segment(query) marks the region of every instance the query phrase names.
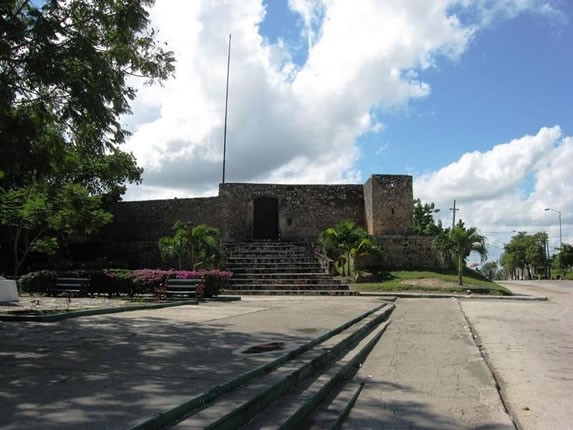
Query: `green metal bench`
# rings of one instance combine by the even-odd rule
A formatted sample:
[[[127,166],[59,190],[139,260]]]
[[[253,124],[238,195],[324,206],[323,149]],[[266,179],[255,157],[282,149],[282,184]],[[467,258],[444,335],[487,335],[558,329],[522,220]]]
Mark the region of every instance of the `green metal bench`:
[[[90,288],[90,280],[87,278],[79,278],[64,277],[60,278],[57,278],[55,285],[47,290],[48,294],[53,296],[64,295],[71,297],[75,295],[79,296],[86,295],[91,295]]]
[[[165,289],[163,292],[164,298],[171,299],[169,298],[174,298],[191,297],[199,299],[203,299],[202,288],[197,288],[204,285],[204,279],[200,278],[196,278],[194,279],[168,279],[165,285]]]

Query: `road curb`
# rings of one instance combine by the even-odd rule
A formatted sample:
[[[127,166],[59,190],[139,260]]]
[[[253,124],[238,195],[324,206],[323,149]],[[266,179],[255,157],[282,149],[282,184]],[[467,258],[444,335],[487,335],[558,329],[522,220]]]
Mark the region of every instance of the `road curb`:
[[[505,296],[483,295],[474,294],[472,295],[457,294],[437,293],[419,293],[397,292],[386,293],[376,292],[360,292],[360,296],[369,297],[386,297],[409,298],[434,298],[438,299],[445,298],[452,298],[468,300],[492,300],[525,301],[546,301],[549,299],[544,296],[531,296],[521,295]]]
[[[103,308],[89,309],[56,313],[41,315],[9,315],[11,314],[0,315],[0,321],[17,322],[55,322],[72,318],[124,312],[153,309],[157,309],[185,305],[196,305],[198,304],[197,300],[187,300],[168,303],[147,304],[124,306],[109,308]]]

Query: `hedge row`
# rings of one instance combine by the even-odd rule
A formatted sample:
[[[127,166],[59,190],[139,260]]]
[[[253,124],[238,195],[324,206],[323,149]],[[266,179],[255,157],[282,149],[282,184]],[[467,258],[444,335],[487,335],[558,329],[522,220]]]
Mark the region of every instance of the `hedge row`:
[[[184,279],[204,278],[204,297],[211,297],[219,294],[220,290],[225,287],[232,275],[230,271],[212,270],[188,271],[142,269],[138,270],[116,269],[106,269],[102,270],[91,270],[57,271],[46,270],[29,273],[19,279],[20,291],[32,293],[44,293],[55,285],[56,279],[64,277],[73,278],[90,278],[90,287],[89,292],[93,294],[104,294],[109,296],[120,295],[127,295],[132,296],[146,294],[154,294],[157,288],[169,278]]]

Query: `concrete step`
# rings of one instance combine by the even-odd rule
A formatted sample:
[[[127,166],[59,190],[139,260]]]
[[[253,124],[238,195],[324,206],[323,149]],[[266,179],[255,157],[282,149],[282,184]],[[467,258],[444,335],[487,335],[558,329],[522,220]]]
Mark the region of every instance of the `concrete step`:
[[[302,272],[315,274],[319,274],[326,275],[323,269],[317,265],[306,265],[302,267],[283,266],[277,267],[273,265],[263,266],[259,266],[254,267],[248,266],[241,266],[227,267],[227,269],[232,271],[235,275],[243,274],[264,275],[273,274],[279,272],[284,274],[289,273],[298,273]]]
[[[360,292],[348,289],[339,289],[317,290],[307,289],[285,290],[278,289],[270,290],[255,290],[243,289],[241,290],[222,290],[222,294],[243,295],[298,295],[315,296],[319,295],[338,296],[356,296],[360,295]]]
[[[231,256],[227,258],[227,264],[230,266],[237,263],[246,263],[254,265],[261,263],[279,263],[287,264],[311,263],[316,264],[317,262],[315,258],[310,257],[306,255],[300,256],[287,256],[283,257],[277,256],[268,256],[261,254],[253,257],[235,256]]]
[[[322,345],[326,345],[330,340],[352,327],[356,327],[375,314],[382,311],[386,314],[377,318],[381,321],[388,317],[395,307],[384,303],[372,308],[312,339],[292,350],[276,358],[221,384],[214,386],[200,394],[181,403],[163,411],[129,428],[129,430],[151,430],[162,429],[179,422],[183,419],[192,416],[201,410],[227,394],[250,383],[309,351],[318,349]]]
[[[248,284],[286,285],[290,284],[295,285],[312,285],[319,284],[340,285],[341,281],[326,277],[302,277],[272,278],[263,278],[256,276],[251,276],[249,277],[237,277],[231,280],[231,285]]]
[[[350,381],[347,383],[343,383],[340,388],[333,392],[331,396],[326,398],[322,404],[306,419],[302,427],[309,430],[329,430],[342,428],[342,424],[349,414],[360,394],[364,386],[364,382],[360,383],[354,383]]]
[[[302,353],[266,375],[260,377],[212,402],[208,406],[176,424],[173,428],[182,429],[235,429],[243,426],[265,409],[274,401],[286,395],[310,377],[314,377],[331,362],[346,354],[346,350],[353,347],[358,343],[361,351],[354,354],[360,360],[366,350],[366,345],[360,341],[367,336],[370,340],[371,333],[378,325],[387,320],[394,308],[394,304],[383,307],[320,343],[320,348],[316,347]],[[345,360],[343,367],[349,371],[358,361],[349,362]],[[372,344],[372,339],[367,344]]]
[[[369,353],[385,331],[390,322],[386,321],[356,344],[342,357],[326,366],[316,379],[305,381],[298,389],[277,401],[247,424],[245,428],[266,430],[277,429],[296,429],[301,428],[304,421],[319,407],[321,402],[342,383],[349,377],[353,375],[366,358]]]
[[[285,278],[304,279],[308,278],[311,279],[327,279],[332,280],[333,278],[328,274],[321,272],[297,272],[283,273],[285,272],[278,273],[274,272],[262,273],[253,273],[243,272],[234,274],[233,279],[255,278],[260,279],[287,279]]]
[[[325,283],[305,284],[285,283],[281,284],[261,283],[231,283],[227,289],[229,291],[254,290],[295,290],[299,289],[308,290],[314,290],[349,289],[349,285],[343,284]]]

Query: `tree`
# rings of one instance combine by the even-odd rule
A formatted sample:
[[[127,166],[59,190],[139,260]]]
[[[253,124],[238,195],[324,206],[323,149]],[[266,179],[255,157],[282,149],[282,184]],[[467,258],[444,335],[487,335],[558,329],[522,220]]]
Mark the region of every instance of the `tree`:
[[[98,209],[103,199],[118,200],[126,188],[125,183],[140,182],[142,171],[137,165],[133,156],[118,149],[129,133],[120,124],[121,116],[130,113],[129,102],[135,98],[134,78],[143,77],[149,84],[168,78],[174,71],[174,56],[156,41],[154,29],[148,29],[149,19],[146,7],[153,5],[153,0],[55,0],[36,2],[29,0],[4,0],[0,4],[0,217],[2,225],[10,231],[13,249],[19,249],[17,259],[13,251],[16,272],[30,251],[53,252],[56,245],[82,230],[91,232],[111,218]],[[65,218],[55,216],[63,210],[62,191],[71,188],[88,206],[75,203],[67,206]]]
[[[519,232],[511,238],[510,242],[504,245],[504,254],[500,261],[505,270],[513,277],[517,277],[517,270],[521,271],[522,277],[525,273],[528,279],[532,279],[534,275],[540,276],[547,273],[549,265],[547,253],[548,237],[546,233],[540,232],[533,234],[528,234],[525,232]]]
[[[158,243],[162,259],[166,261],[176,258],[178,263],[179,270],[183,269],[183,263],[185,258],[189,258],[193,269],[214,267],[218,263],[219,255],[219,240],[220,234],[219,230],[204,224],[197,225],[193,228],[188,224],[181,221],[177,221],[173,228],[176,233],[172,236],[161,237]]]
[[[498,261],[489,261],[484,264],[483,264],[481,268],[481,272],[489,279],[492,280],[497,279],[499,271]]]
[[[175,234],[172,236],[167,236],[160,238],[158,245],[160,250],[161,258],[166,261],[176,258],[178,265],[178,269],[182,271],[184,259],[190,255],[191,231],[191,227],[186,223],[179,221],[177,221],[173,227]]]
[[[206,268],[215,267],[218,263],[219,258],[220,232],[218,229],[209,226],[205,224],[200,224],[192,229],[192,242],[191,246],[192,254],[192,264],[194,268]]]
[[[81,154],[105,154],[124,141],[127,133],[120,124],[120,116],[129,113],[129,102],[135,98],[136,90],[126,82],[129,76],[147,78],[149,83],[167,78],[174,70],[172,53],[163,49],[154,38],[155,31],[148,28],[149,18],[145,8],[153,4],[153,0],[55,0],[40,2],[28,0],[4,0],[0,6],[0,169],[9,175],[33,169],[40,176],[49,172],[52,157],[62,159],[66,148],[78,149]]]
[[[440,210],[435,208],[435,203],[429,203],[422,204],[421,199],[414,199],[414,232],[419,235],[434,236],[438,235],[439,233],[443,231],[441,220],[436,223],[434,219],[434,214],[438,213]]]
[[[461,219],[456,226],[446,230],[434,238],[434,245],[442,254],[447,259],[452,259],[456,266],[458,274],[458,285],[463,286],[463,271],[466,265],[467,259],[471,253],[475,251],[479,253],[483,262],[487,258],[486,237],[482,235],[478,232],[476,227],[471,227],[466,229]]]
[[[559,276],[563,276],[564,273],[570,271],[573,265],[573,246],[564,242],[560,251],[553,260],[553,271],[559,273]]]
[[[101,198],[97,196],[90,196],[82,185],[68,184],[55,191],[51,187],[36,185],[0,193],[0,222],[7,230],[12,242],[13,275],[17,277],[25,260],[31,252],[36,252],[53,255],[61,244],[65,245],[74,234],[86,235],[94,232],[112,220],[112,215],[100,208]]]
[[[335,261],[335,267],[338,273],[344,276],[349,276],[355,274],[355,263],[357,258],[378,252],[378,248],[370,239],[365,229],[356,225],[351,221],[341,221],[334,227],[328,228],[321,233],[318,240],[327,255]]]

